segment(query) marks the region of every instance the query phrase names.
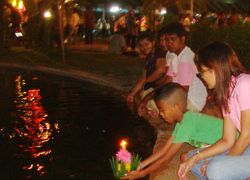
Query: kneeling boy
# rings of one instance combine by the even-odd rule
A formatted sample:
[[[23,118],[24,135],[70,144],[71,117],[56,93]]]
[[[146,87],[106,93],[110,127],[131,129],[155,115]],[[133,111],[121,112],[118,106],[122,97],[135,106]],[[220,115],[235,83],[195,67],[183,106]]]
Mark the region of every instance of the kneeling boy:
[[[201,147],[213,144],[222,137],[222,120],[218,118],[199,113],[192,112],[187,110],[187,93],[184,88],[180,85],[176,83],[169,83],[164,86],[156,91],[154,99],[159,110],[160,115],[166,122],[171,124],[176,122],[175,128],[172,134],[163,147],[150,156],[140,164],[137,171],[130,172],[127,176],[123,177],[123,179],[135,179],[143,177],[154,172],[159,169],[163,164],[164,166],[171,161],[176,154],[181,148],[184,143],[188,143],[195,147]]]

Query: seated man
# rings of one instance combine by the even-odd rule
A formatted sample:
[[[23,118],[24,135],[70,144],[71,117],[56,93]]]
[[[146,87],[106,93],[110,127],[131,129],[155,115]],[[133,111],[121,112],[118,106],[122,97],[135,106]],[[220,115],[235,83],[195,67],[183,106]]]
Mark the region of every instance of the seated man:
[[[183,86],[186,90],[188,94],[187,103],[188,103],[187,108],[192,111],[196,112],[200,112],[206,104],[207,92],[206,88],[202,81],[197,77],[198,71],[195,65],[194,60],[195,55],[193,51],[186,45],[186,32],[183,26],[179,23],[171,23],[165,27],[165,35],[168,52],[166,56],[166,60],[167,72],[165,78],[162,78],[160,82],[156,85],[159,87],[170,82],[174,82],[179,84]],[[146,95],[143,99],[140,104],[138,111],[139,115],[144,115],[149,110],[154,111],[151,118],[156,120],[154,121],[158,121],[158,110],[154,108],[148,108],[148,103],[152,98],[154,94],[154,91]],[[157,89],[157,87],[154,88]]]

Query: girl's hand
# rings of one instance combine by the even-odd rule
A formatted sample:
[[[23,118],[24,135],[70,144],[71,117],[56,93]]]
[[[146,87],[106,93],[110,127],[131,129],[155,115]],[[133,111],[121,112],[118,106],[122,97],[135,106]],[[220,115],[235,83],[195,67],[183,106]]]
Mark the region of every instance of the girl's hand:
[[[129,95],[128,93],[127,100],[127,104],[129,108],[129,109],[133,111],[134,109],[134,96],[131,92]]]
[[[200,170],[202,175],[205,176],[206,176],[206,170],[208,163],[208,161],[205,161],[201,167],[201,169]]]
[[[192,168],[196,163],[195,160],[194,156],[195,157],[194,155],[193,157],[184,162],[180,164],[178,171],[178,176],[180,180],[186,180],[188,179],[187,174]]]
[[[148,110],[147,112],[148,116],[152,119],[155,119],[160,118],[159,113],[155,110]]]
[[[142,102],[139,106],[137,112],[138,110],[138,115],[140,116],[144,116],[142,115],[145,113],[147,109],[146,110],[146,105],[143,103]]]
[[[139,94],[142,99],[144,95],[144,91],[142,89]]]
[[[133,96],[130,92],[130,94],[128,94],[127,99],[128,104],[129,103],[133,103],[134,99],[134,94]]]

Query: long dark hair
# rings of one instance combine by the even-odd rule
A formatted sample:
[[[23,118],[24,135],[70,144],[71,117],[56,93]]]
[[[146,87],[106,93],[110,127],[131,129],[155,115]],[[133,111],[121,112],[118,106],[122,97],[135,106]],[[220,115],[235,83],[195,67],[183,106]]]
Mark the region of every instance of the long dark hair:
[[[236,85],[231,83],[232,76],[237,77],[242,73],[246,72],[245,68],[243,67],[238,58],[238,57],[235,52],[232,48],[231,46],[224,42],[221,42],[215,41],[198,51],[198,56],[197,54],[196,62],[198,69],[201,69],[201,66],[205,66],[209,68],[214,70],[216,78],[216,84],[214,90],[215,92],[218,105],[223,108],[226,112],[229,112],[228,101],[228,99],[230,95],[230,86],[232,86]]]

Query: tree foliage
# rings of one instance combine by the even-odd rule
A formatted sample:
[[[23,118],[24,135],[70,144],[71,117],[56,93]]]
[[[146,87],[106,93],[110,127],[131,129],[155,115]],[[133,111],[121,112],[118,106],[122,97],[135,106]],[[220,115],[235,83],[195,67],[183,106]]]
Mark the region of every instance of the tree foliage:
[[[198,23],[191,26],[191,30],[188,37],[188,45],[196,52],[201,48],[203,47],[209,43],[215,41],[224,41],[230,44],[234,49],[238,55],[243,65],[250,69],[250,50],[249,52],[250,46],[250,24],[242,24],[240,23],[232,26],[228,26],[217,28],[207,21],[202,21]]]
[[[141,13],[147,17],[148,19],[148,25],[151,29],[155,30],[155,22],[157,17],[155,15],[155,11],[156,9],[167,8],[169,14],[173,15],[174,14],[178,14],[178,11],[176,2],[172,0],[143,0],[142,9]]]
[[[34,0],[24,0],[24,4],[27,10],[30,14],[32,14],[37,10],[36,3]]]

